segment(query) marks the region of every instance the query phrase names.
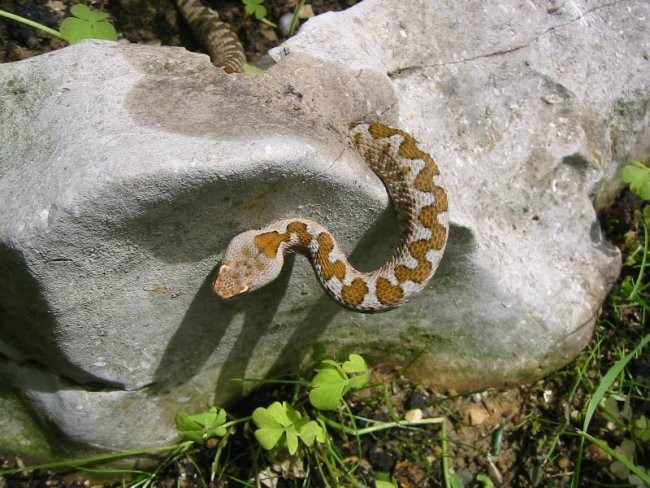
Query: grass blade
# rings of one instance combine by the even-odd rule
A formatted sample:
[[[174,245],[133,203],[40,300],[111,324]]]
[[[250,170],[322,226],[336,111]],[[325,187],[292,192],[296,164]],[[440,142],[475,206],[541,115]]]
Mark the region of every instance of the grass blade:
[[[583,425],[582,431],[586,434],[594,413],[600,402],[605,395],[611,385],[634,356],[641,351],[650,340],[650,334],[642,338],[635,348],[629,353],[614,364],[608,371],[602,379],[599,385],[588,404]],[[582,436],[580,443],[571,485],[572,488],[577,488],[580,475],[580,470],[585,436]]]
[[[637,466],[624,456],[614,449],[613,449],[606,443],[582,431],[578,431],[579,435],[584,439],[585,438],[620,462],[631,472],[638,476],[640,480],[644,482],[646,486],[650,486],[650,476],[641,468]]]
[[[586,412],[582,430],[586,432],[596,409],[600,402],[611,385],[627,364],[635,355],[641,351],[650,340],[650,334],[642,338],[638,345],[629,353],[614,364],[602,379],[596,391],[589,402]]]

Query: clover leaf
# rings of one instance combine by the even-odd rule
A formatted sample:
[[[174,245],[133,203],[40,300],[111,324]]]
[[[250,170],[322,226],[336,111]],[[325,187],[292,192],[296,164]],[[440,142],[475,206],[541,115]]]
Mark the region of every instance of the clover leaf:
[[[620,173],[621,180],[629,185],[631,190],[640,196],[643,200],[650,200],[650,168],[637,161],[632,161],[631,164],[624,166]]]
[[[349,360],[341,364],[343,371],[349,375],[352,375],[349,380],[349,385],[351,389],[358,389],[366,385],[368,381],[368,370],[367,365],[363,357],[357,354],[349,354]]]
[[[252,414],[253,421],[258,428],[254,433],[256,439],[263,448],[269,450],[277,446],[285,445],[291,455],[296,453],[300,439],[306,445],[311,447],[316,439],[320,442],[325,442],[325,431],[318,423],[308,417],[304,417],[286,402],[280,403],[276,401],[267,408],[259,407]]]
[[[218,409],[212,406],[209,410],[196,414],[190,415],[182,411],[178,412],[175,418],[175,424],[181,438],[185,440],[189,440],[197,443],[201,443],[211,437],[222,437],[226,435],[227,431],[223,424],[225,424],[227,415],[225,409]]]
[[[327,363],[317,374],[313,379],[311,383],[312,389],[309,394],[310,403],[316,408],[323,410],[336,410],[343,396],[347,391],[348,385],[348,377],[341,369]]]
[[[266,17],[268,12],[266,8],[263,4],[265,0],[242,0],[245,6],[245,12],[249,15],[253,15],[258,19],[256,20],[261,20]]]
[[[368,380],[367,366],[365,360],[359,355],[355,354],[351,354],[348,360],[342,363],[338,363],[332,360],[326,360],[322,361],[323,367],[312,380],[311,385],[312,389],[309,394],[310,403],[315,407],[321,410],[336,410],[345,394],[352,389],[358,389],[364,386]]]
[[[113,25],[105,20],[110,16],[107,13],[91,9],[85,5],[78,4],[71,7],[70,11],[73,17],[64,18],[59,30],[61,34],[72,44],[84,39],[91,39],[117,40],[117,33]]]
[[[642,415],[634,422],[633,431],[635,436],[639,441],[646,442],[650,442],[650,420],[646,416]]]

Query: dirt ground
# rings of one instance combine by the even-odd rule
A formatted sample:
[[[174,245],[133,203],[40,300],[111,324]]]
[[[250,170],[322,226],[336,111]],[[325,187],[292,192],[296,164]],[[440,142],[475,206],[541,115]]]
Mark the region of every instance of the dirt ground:
[[[536,383],[505,391],[489,391],[460,396],[453,392],[433,392],[411,383],[402,376],[400,371],[377,368],[373,370],[373,382],[383,384],[388,395],[380,402],[361,395],[352,403],[355,414],[374,419],[390,418],[390,408],[396,411],[419,410],[424,417],[446,416],[447,420],[450,464],[467,486],[486,486],[475,481],[477,474],[486,474],[496,485],[505,487],[568,486],[576,454],[577,439],[576,435],[560,438],[559,432],[569,431],[577,425],[572,416],[584,407],[586,394],[574,391],[576,362],[561,371]],[[191,50],[201,50],[170,0],[98,0],[81,2],[64,0],[0,0],[0,8],[25,16],[56,28],[72,3],[84,3],[94,8],[110,12],[120,37],[135,43],[182,45]],[[440,486],[442,468],[438,425],[411,431],[398,430],[364,437],[363,454],[369,470],[390,472],[400,487]],[[230,23],[245,47],[249,61],[256,61],[285,38],[278,30],[244,14],[240,0],[206,2],[218,10],[222,19]],[[0,62],[15,61],[65,46],[62,41],[24,26],[0,19]],[[605,309],[597,334],[605,342],[621,334],[639,337],[644,327],[638,314],[614,309],[611,305]],[[640,203],[627,194],[601,216],[611,239],[624,248],[631,218]],[[619,483],[615,486],[632,486],[617,478],[611,471],[612,457],[600,449],[587,447],[582,486],[602,486],[606,483]],[[82,481],[51,473],[41,475],[15,476],[6,481],[6,486],[88,486]],[[265,0],[269,21],[276,23],[281,15],[294,11],[296,0]],[[313,13],[344,9],[354,4],[356,0],[312,0]],[[622,434],[601,418],[595,429],[612,445],[617,445]],[[186,481],[192,478],[192,466],[169,468],[165,485],[173,486],[177,473],[183,470]],[[649,375],[650,362],[647,354],[633,365],[643,377]],[[358,449],[348,445],[352,440],[342,437],[338,440],[342,451],[357,457]],[[278,390],[257,393],[258,398],[278,398]],[[610,320],[626,327],[613,330],[604,325]],[[209,459],[210,447],[196,457]],[[4,466],[12,466],[13,460],[0,460]],[[586,370],[585,374],[596,377],[599,372]],[[248,406],[259,400],[247,399]],[[650,459],[650,452],[645,451],[645,459]]]
[[[120,39],[126,39],[133,43],[184,46],[193,51],[202,51],[171,0],[0,0],[0,9],[24,16],[56,29],[64,17],[69,6],[79,3],[110,13]],[[269,49],[278,45],[287,38],[280,31],[244,13],[241,0],[221,0],[204,3],[218,11],[221,19],[230,24],[245,48],[249,62],[255,62],[265,55]],[[2,19],[0,23],[0,62],[14,61],[66,46],[63,41],[25,26]],[[297,0],[266,0],[264,4],[268,10],[267,19],[276,24],[282,15],[293,12]],[[328,11],[342,10],[356,4],[358,0],[314,0],[309,2],[315,15]]]

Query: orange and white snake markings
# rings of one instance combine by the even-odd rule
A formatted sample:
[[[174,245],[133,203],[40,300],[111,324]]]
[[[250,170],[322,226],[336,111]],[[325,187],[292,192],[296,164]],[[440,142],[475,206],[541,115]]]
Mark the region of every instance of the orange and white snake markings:
[[[399,219],[400,241],[393,255],[385,264],[375,271],[364,273],[353,268],[329,231],[318,223],[300,218],[286,219],[275,222],[259,230],[248,231],[234,237],[226,251],[214,283],[214,291],[224,299],[257,289],[273,281],[281,271],[285,254],[298,251],[308,256],[323,287],[333,299],[346,308],[361,312],[379,312],[392,309],[406,302],[424,288],[436,271],[446,244],[448,233],[448,208],[447,195],[440,182],[439,170],[433,158],[418,147],[415,139],[404,131],[375,122],[350,124],[350,135],[356,147],[387,188]]]
[[[175,0],[182,15],[191,28],[197,39],[207,51],[213,64],[222,68],[228,73],[243,72],[243,68],[246,58],[243,48],[237,36],[233,31],[230,25],[220,20],[218,13],[214,10],[203,5],[200,0]]]

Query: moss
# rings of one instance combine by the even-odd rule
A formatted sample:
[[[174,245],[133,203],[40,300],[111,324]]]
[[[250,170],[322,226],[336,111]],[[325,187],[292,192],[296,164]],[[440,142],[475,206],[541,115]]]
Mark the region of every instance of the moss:
[[[14,388],[0,381],[0,456],[19,456],[28,464],[45,461],[53,458],[48,441],[38,425],[26,409]]]

